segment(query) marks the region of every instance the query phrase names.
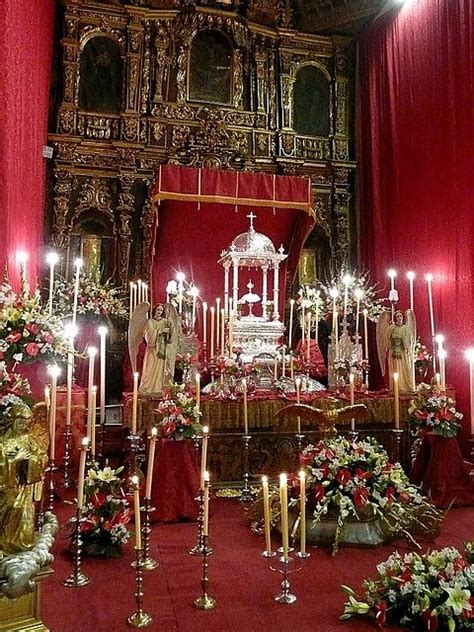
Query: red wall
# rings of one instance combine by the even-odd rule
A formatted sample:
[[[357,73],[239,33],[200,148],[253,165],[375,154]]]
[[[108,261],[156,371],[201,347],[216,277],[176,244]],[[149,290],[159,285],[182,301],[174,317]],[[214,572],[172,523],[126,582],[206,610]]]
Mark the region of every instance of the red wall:
[[[459,405],[466,414],[465,425],[469,426],[468,373],[464,353],[466,347],[474,344],[473,293],[474,241],[474,5],[471,0],[410,0],[394,15],[386,16],[371,26],[360,40],[359,138],[361,231],[362,263],[374,272],[376,279],[386,279],[386,269],[393,266],[400,271],[401,307],[406,308],[408,297],[405,274],[410,268],[417,272],[415,308],[423,341],[430,342],[427,303],[427,285],[422,276],[430,270],[434,275],[435,328],[447,336],[447,380],[458,389]]]
[[[30,279],[35,279],[43,240],[45,169],[42,148],[46,143],[48,106],[54,17],[54,0],[1,0],[0,5],[0,240],[0,271],[8,263],[12,281],[16,281],[15,251],[24,249],[29,253],[28,274]]]

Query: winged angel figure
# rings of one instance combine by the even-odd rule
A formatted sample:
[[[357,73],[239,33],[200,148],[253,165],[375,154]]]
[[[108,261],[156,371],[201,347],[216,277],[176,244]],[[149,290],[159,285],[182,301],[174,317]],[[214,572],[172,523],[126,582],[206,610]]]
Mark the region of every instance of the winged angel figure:
[[[413,369],[416,338],[416,321],[414,311],[408,308],[404,315],[402,311],[395,311],[393,323],[391,320],[391,315],[389,311],[384,311],[380,316],[377,322],[376,332],[378,356],[383,376],[385,375],[387,355],[388,355],[389,381],[391,387],[393,383],[393,372],[399,372],[399,392],[410,392],[414,390],[414,376]]]
[[[147,343],[139,391],[146,394],[160,394],[164,386],[169,380],[173,379],[179,338],[179,318],[175,308],[171,303],[164,304],[158,303],[154,308],[151,319],[147,317],[151,307],[149,302],[142,302],[135,308],[130,319],[128,335],[129,353],[133,372],[137,371],[137,352],[143,337]]]

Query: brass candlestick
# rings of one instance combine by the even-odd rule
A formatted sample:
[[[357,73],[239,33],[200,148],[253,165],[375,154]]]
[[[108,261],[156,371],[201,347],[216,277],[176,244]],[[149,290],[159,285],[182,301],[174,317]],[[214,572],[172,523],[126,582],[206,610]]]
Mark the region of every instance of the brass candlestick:
[[[242,436],[243,444],[243,470],[243,486],[241,492],[240,499],[242,503],[252,502],[253,498],[253,494],[250,485],[249,481],[250,477],[249,470],[249,444],[251,439],[251,435],[245,434]]]
[[[155,509],[151,504],[150,499],[146,498],[144,500],[144,506],[140,509],[143,516],[141,531],[143,544],[142,551],[142,556],[140,559],[140,569],[148,571],[156,569],[159,565],[157,561],[150,557],[150,540],[151,532],[150,515]],[[131,563],[132,567],[136,568],[136,560]]]
[[[141,562],[143,550],[135,547],[136,558],[135,563],[135,597],[137,609],[127,620],[127,626],[135,628],[145,628],[150,626],[153,621],[152,617],[142,609],[143,595],[144,597],[143,588],[143,580]]]
[[[64,448],[63,471],[63,477],[62,484],[64,488],[71,488],[74,483],[70,476],[71,454],[71,442],[72,434],[70,424],[65,425],[64,438]]]
[[[128,452],[127,459],[127,479],[129,483],[128,492],[133,491],[133,486],[131,483],[131,478],[135,475],[139,476],[141,473],[141,465],[145,459],[145,445],[142,436],[130,432],[126,439],[127,446],[126,451]]]
[[[80,587],[89,584],[91,580],[81,571],[82,555],[82,536],[80,530],[80,524],[83,519],[81,516],[81,509],[77,506],[76,511],[75,524],[73,537],[74,551],[74,564],[72,573],[62,582],[65,587]]]
[[[196,608],[204,610],[209,610],[216,607],[216,600],[207,594],[207,590],[209,585],[208,570],[208,558],[212,551],[211,550],[208,545],[208,535],[203,533],[202,540],[202,569],[201,584],[202,592],[201,596],[195,599],[193,603]]]
[[[202,555],[203,551],[203,537],[204,515],[204,493],[201,488],[198,495],[195,500],[199,503],[199,511],[197,521],[197,540],[195,545],[187,552],[191,555]],[[208,555],[212,554],[212,549],[209,548]]]
[[[54,502],[56,494],[55,491],[55,473],[58,469],[55,465],[54,458],[50,458],[50,463],[46,470],[48,473],[48,498],[47,511],[53,511],[54,507]]]

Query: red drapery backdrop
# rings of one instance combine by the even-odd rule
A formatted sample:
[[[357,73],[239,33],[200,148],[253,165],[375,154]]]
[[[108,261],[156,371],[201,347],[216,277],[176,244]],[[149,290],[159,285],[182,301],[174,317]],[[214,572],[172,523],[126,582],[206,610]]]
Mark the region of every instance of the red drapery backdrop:
[[[295,272],[303,244],[314,223],[310,186],[307,178],[276,176],[259,173],[241,173],[218,170],[198,169],[168,165],[162,167],[156,174],[153,194],[155,201],[159,201],[156,236],[152,266],[153,282],[153,296],[155,301],[164,300],[167,281],[175,277],[179,270],[199,288],[202,300],[210,302],[223,294],[224,274],[222,266],[218,262],[221,252],[229,247],[233,238],[249,229],[249,221],[246,217],[252,209],[257,218],[254,223],[256,230],[268,236],[278,249],[282,244],[289,257],[280,268],[280,289],[284,290],[285,270],[292,276]],[[241,274],[239,281],[239,294],[243,294],[249,275]],[[255,291],[260,292],[260,287],[256,284]],[[269,291],[272,286],[269,274]],[[284,302],[281,297],[280,312]],[[252,280],[257,281],[254,273]]]
[[[0,233],[0,270],[8,263],[12,282],[16,283],[17,277],[15,254],[17,250],[27,251],[29,255],[27,270],[29,279],[35,282],[40,248],[43,240],[44,192],[44,159],[42,155],[42,148],[46,140],[54,13],[54,0],[3,0],[0,4],[0,204],[2,223]]]
[[[430,343],[426,272],[432,272],[436,331],[446,334],[447,362],[447,380],[457,388],[459,406],[465,414],[465,428],[469,426],[468,371],[463,353],[466,347],[474,344],[473,296],[474,242],[474,7],[472,0],[413,0],[401,8],[399,12],[373,24],[360,40],[359,141],[359,162],[361,166],[361,260],[379,279],[386,278],[387,267],[398,268],[402,308],[408,307],[408,290],[405,271],[416,270],[415,308],[421,336],[425,343]]]

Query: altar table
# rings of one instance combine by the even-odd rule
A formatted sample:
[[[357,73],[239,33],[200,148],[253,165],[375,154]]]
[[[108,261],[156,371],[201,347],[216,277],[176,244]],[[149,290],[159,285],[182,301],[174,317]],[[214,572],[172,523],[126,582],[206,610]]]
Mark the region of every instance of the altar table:
[[[193,442],[189,440],[178,441],[162,439],[155,459],[153,471],[153,481],[151,495],[151,505],[156,509],[151,515],[151,522],[177,522],[181,520],[196,521],[198,513],[198,504],[195,500],[199,490],[200,474]]]

